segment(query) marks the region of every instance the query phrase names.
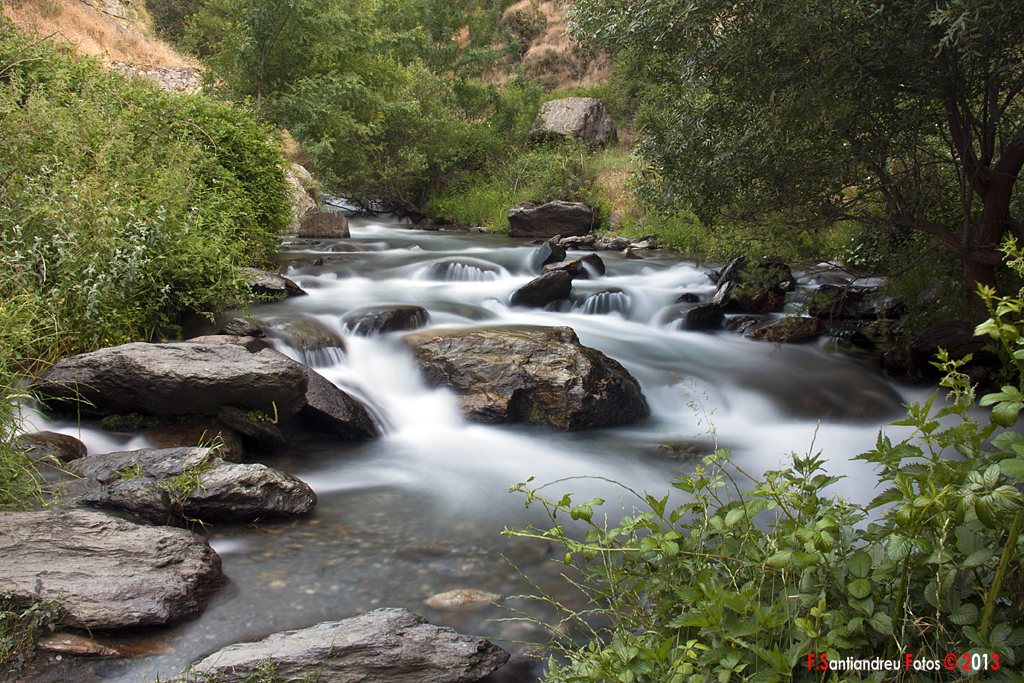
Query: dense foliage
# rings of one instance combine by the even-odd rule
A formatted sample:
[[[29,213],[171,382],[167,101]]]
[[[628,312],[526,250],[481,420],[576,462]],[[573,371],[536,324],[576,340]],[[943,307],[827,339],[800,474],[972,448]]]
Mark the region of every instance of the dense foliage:
[[[775,225],[778,230],[805,230],[846,220],[858,222],[873,240],[905,248],[916,230],[928,237],[908,247],[917,254],[936,243],[961,260],[966,282],[991,283],[1003,233],[1024,234],[1020,218],[1023,201],[1015,180],[1024,162],[1024,7],[1018,2],[819,0],[798,3],[761,1],[579,0],[572,10],[573,31],[579,39],[617,54],[632,92],[640,98],[641,152],[647,163],[644,190],[647,199],[668,210],[691,209],[707,226],[729,221],[750,225]]]
[[[8,24],[0,25],[0,234],[0,440],[6,456],[0,459],[0,508],[23,500],[16,483],[29,485],[15,455],[6,457],[16,423],[10,401],[15,395],[18,375],[39,362],[108,345],[172,334],[185,315],[219,310],[247,301],[250,289],[237,267],[259,264],[288,222],[289,210],[279,150],[266,129],[252,117],[224,104],[197,96],[178,97],[110,73],[92,61],[76,58],[45,40],[29,37]]]
[[[896,424],[915,428],[912,436],[897,444],[880,433],[875,449],[858,457],[877,467],[880,492],[866,507],[829,495],[826,488],[838,479],[825,473],[822,455],[793,456],[793,466],[754,478],[728,462],[725,450],[708,457],[692,474],[673,481],[674,496],[659,497],[630,491],[636,503],[617,524],[599,515],[603,499],[574,504],[570,495],[550,500],[528,482],[516,486],[532,503],[544,505],[555,525],[551,530],[515,532],[563,544],[566,562],[579,566],[592,607],[583,613],[562,609],[561,617],[591,637],[583,646],[571,640],[571,629],[557,641],[548,681],[681,682],[685,681],[948,680],[948,668],[967,676],[984,670],[987,680],[1017,681],[1024,656],[1024,578],[1020,569],[1024,546],[1024,435],[1013,430],[1024,402],[1024,337],[1018,323],[1024,296],[1000,298],[984,290],[992,317],[976,331],[993,337],[1014,360],[1016,382],[982,398],[979,405],[994,407],[988,419],[976,419],[974,390],[957,363],[940,356],[950,391],[944,407],[935,409],[935,394],[923,405],[909,406],[907,417]],[[880,659],[891,662],[892,669],[838,669],[842,662]],[[557,515],[590,525],[581,541]],[[1013,266],[1024,269],[1022,254],[1010,247]],[[612,624],[595,630],[595,615]],[[686,502],[673,506],[668,502],[681,494]]]
[[[366,3],[337,0],[242,0],[230,6],[227,37],[212,64],[234,99],[251,99],[264,117],[289,131],[311,156],[312,165],[335,191],[382,201],[401,210],[422,211],[431,197],[458,176],[486,171],[524,141],[539,104],[536,98],[524,97],[522,87],[499,88],[474,78],[495,59],[489,43],[504,4],[488,2],[439,2],[435,1]],[[457,39],[468,22],[470,31],[461,44]]]

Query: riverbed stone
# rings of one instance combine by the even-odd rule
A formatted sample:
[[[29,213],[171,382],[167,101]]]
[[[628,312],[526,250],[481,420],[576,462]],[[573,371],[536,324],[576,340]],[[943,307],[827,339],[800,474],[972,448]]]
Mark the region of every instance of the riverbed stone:
[[[566,431],[630,423],[648,415],[649,410],[638,383],[622,365],[595,349],[583,346],[573,330],[567,327],[505,327],[470,330],[434,330],[408,335],[405,339],[428,384],[452,388],[466,419],[487,423],[523,422],[547,424]]]
[[[239,346],[182,343],[154,344],[137,342],[78,355],[59,361],[35,387],[36,394],[52,410],[79,411],[84,415],[139,412],[161,415],[201,414],[214,415],[225,405],[272,414],[276,411],[284,419],[294,415],[304,404],[306,377],[301,365],[268,349],[254,354]]]
[[[290,279],[280,275],[252,267],[244,267],[240,269],[247,279],[255,294],[277,298],[306,295],[305,291]]]
[[[301,353],[306,364],[316,367],[333,365],[345,351],[344,340],[333,330],[322,323],[311,319],[281,319],[264,323],[273,336],[279,337]]]
[[[265,336],[263,329],[254,322],[243,318],[236,317],[224,324],[219,333],[221,335],[228,335],[242,337],[253,337],[260,338]]]
[[[67,463],[87,455],[87,448],[81,441],[72,436],[49,431],[41,431],[20,435],[16,440],[17,445],[33,459],[48,461],[52,463]]]
[[[221,334],[219,335],[206,335],[195,337],[185,340],[187,343],[212,345],[221,344],[225,344],[241,346],[251,353],[255,353],[265,348],[270,348],[270,344],[262,338]]]
[[[811,341],[821,336],[826,330],[826,325],[822,320],[813,317],[789,316],[772,322],[744,335],[749,339],[760,341],[776,343],[798,343]]]
[[[332,435],[343,440],[358,441],[373,439],[380,437],[380,429],[368,410],[364,405],[310,368],[304,368],[308,378],[305,397],[306,403],[299,415],[300,420],[307,428]]]
[[[102,485],[81,499],[84,504],[126,511],[148,520],[161,519],[168,510],[157,489],[166,490],[167,481],[190,473],[195,477],[190,490],[174,489],[170,500],[172,513],[183,518],[212,523],[249,523],[260,519],[307,514],[316,506],[316,496],[310,487],[291,475],[262,465],[229,463],[215,457],[210,449],[145,449],[104,454],[83,458],[71,469],[74,473],[97,480]]]
[[[772,261],[750,262],[742,255],[729,263],[715,278],[718,288],[712,301],[722,306],[726,313],[766,314],[782,311],[787,294],[796,288],[796,281],[788,264]]]
[[[232,428],[239,434],[259,443],[272,447],[280,447],[285,445],[286,439],[276,424],[267,419],[255,419],[249,414],[237,408],[230,406],[223,406],[218,414],[219,419]]]
[[[567,298],[570,294],[572,289],[572,274],[560,270],[547,273],[536,278],[512,293],[509,303],[510,306],[522,306],[538,308],[554,301]]]
[[[587,235],[598,226],[598,218],[593,208],[586,204],[577,202],[554,201],[543,203],[532,201],[526,201],[509,210],[508,215],[509,229],[507,234],[511,237],[549,238],[558,235],[565,237]]]
[[[185,416],[170,421],[166,424],[145,428],[144,435],[155,449],[190,447],[205,447],[217,442],[220,446],[218,452],[221,458],[230,462],[241,462],[244,455],[244,448],[239,433],[222,421],[208,416]]]
[[[542,270],[547,264],[564,261],[566,258],[566,251],[558,242],[562,236],[558,235],[544,241],[538,248],[534,254],[533,259],[535,270]]]
[[[404,609],[383,608],[352,618],[321,623],[305,629],[276,633],[258,642],[235,644],[222,649],[197,663],[190,674],[199,682],[240,683],[271,661],[276,676],[284,680],[298,679],[309,674],[321,683],[475,683],[508,661],[508,653],[484,639],[459,633],[453,629],[431,625],[424,619]]]
[[[148,477],[136,477],[129,479],[113,481],[108,484],[98,486],[75,500],[78,504],[101,509],[121,511],[133,517],[132,521],[156,525],[180,525],[180,518],[167,489],[156,480]]]
[[[143,526],[93,511],[71,510],[35,512],[0,512],[0,555],[3,559],[0,592],[10,592],[15,605],[23,608],[42,600],[56,600],[64,614],[64,626],[95,630],[113,630],[172,624],[197,615],[224,579],[220,559],[203,537],[188,530],[159,526]]]
[[[725,319],[724,309],[719,304],[713,303],[708,303],[695,306],[685,312],[682,318],[681,326],[683,330],[692,331],[702,331],[720,329]]]
[[[363,309],[347,315],[343,320],[345,327],[353,334],[361,336],[374,336],[391,332],[415,330],[424,326],[429,322],[430,318],[429,312],[422,307],[411,305],[398,305],[379,308]]]
[[[335,239],[350,238],[350,230],[348,218],[342,211],[311,211],[303,215],[297,237],[304,238]]]

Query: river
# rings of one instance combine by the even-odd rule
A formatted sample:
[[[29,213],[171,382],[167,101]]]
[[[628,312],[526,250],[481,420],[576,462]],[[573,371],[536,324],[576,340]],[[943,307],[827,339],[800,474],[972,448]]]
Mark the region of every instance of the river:
[[[573,282],[572,302],[553,310],[508,308],[509,295],[534,277],[537,246],[503,236],[450,231],[425,231],[377,220],[353,219],[351,243],[365,252],[332,253],[334,241],[286,243],[278,258],[308,295],[254,307],[250,313],[263,322],[310,317],[343,335],[348,346],[344,356],[312,359],[322,374],[372,407],[387,431],[378,441],[354,444],[308,435],[259,460],[306,480],[318,494],[319,504],[311,517],[249,526],[219,526],[207,532],[230,580],[201,617],[187,623],[122,639],[139,658],[91,662],[79,680],[155,681],[228,644],[387,606],[408,607],[436,623],[496,639],[542,642],[547,636],[541,627],[513,619],[512,607],[549,620],[553,614],[541,603],[516,596],[544,591],[574,608],[585,604],[564,578],[560,554],[546,544],[502,535],[502,529],[544,523],[544,518],[508,488],[533,476],[536,483],[586,475],[550,486],[551,493],[619,500],[612,479],[640,491],[666,493],[669,480],[695,466],[693,456],[726,447],[737,465],[753,474],[788,464],[792,453],[824,452],[832,474],[846,475],[832,490],[862,503],[873,496],[871,468],[850,459],[873,446],[881,424],[900,416],[902,402],[922,399],[924,393],[895,386],[864,361],[830,350],[830,342],[788,346],[754,342],[732,332],[684,332],[671,322],[681,307],[673,302],[687,291],[706,301],[715,289],[702,267],[661,251],[639,252],[639,260],[601,251],[607,275]],[[450,393],[425,387],[402,341],[393,335],[368,338],[350,335],[343,324],[351,312],[390,304],[415,304],[428,310],[431,327],[523,324],[573,327],[582,342],[618,360],[640,381],[652,416],[632,426],[572,433],[525,425],[485,426],[464,422]],[[36,415],[36,426],[81,436],[92,454],[147,445],[139,435],[109,435],[86,426],[46,422]],[[502,595],[501,604],[476,611],[439,611],[422,603],[430,596],[463,587]],[[303,354],[278,340],[278,349],[300,361]],[[617,521],[622,508],[611,507],[610,518]],[[498,642],[513,651],[522,645]]]

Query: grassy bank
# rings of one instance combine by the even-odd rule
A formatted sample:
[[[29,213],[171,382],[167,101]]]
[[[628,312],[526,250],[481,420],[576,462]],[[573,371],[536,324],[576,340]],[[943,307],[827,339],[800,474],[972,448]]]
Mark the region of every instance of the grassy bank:
[[[199,96],[173,96],[144,83],[129,81],[37,36],[28,36],[6,21],[0,27],[0,133],[4,150],[0,162],[0,359],[0,446],[3,450],[0,472],[0,508],[24,505],[25,464],[10,443],[18,427],[11,401],[17,401],[19,378],[62,356],[129,341],[174,336],[183,317],[243,304],[251,294],[238,268],[260,263],[289,219],[279,150],[269,131],[247,113]]]

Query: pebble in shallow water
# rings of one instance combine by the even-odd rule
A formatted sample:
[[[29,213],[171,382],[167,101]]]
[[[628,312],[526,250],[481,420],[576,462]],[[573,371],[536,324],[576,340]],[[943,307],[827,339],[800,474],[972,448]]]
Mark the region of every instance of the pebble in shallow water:
[[[424,600],[424,604],[432,608],[440,610],[467,610],[480,609],[502,599],[500,595],[473,589],[458,589],[438,594]]]

